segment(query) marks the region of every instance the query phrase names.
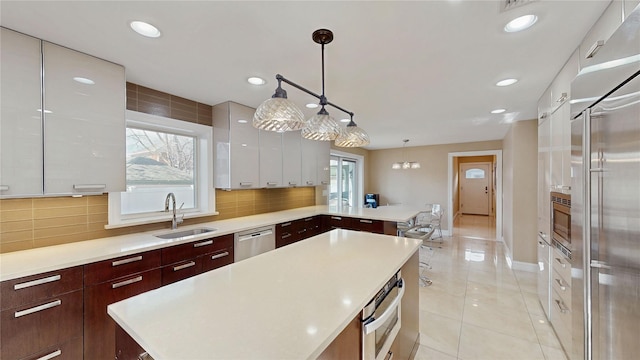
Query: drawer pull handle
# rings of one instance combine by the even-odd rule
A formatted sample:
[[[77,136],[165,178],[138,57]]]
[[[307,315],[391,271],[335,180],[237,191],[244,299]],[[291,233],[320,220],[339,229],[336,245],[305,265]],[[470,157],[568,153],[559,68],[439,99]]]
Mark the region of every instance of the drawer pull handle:
[[[282,227],[290,226],[291,224],[291,222],[286,222],[288,223],[282,223],[281,226]]]
[[[133,257],[121,260],[115,261],[112,262],[112,267],[113,267],[134,262],[142,260],[144,258],[141,256],[136,256],[134,257]]]
[[[564,303],[560,300],[554,299],[555,302],[559,309],[562,314],[566,313],[570,310],[562,305],[564,305]]]
[[[292,236],[292,234],[288,233],[284,234],[281,236],[281,239],[285,239]]]
[[[112,284],[112,289],[116,289],[117,288],[135,283],[143,280],[143,276],[139,276],[134,278],[117,283]]]
[[[297,182],[289,182],[289,185],[294,186],[298,185],[297,184]]]
[[[8,186],[10,185],[0,185],[0,191],[8,191],[10,187]]]
[[[240,182],[240,186],[243,187],[245,187],[252,186],[252,182]]]
[[[371,224],[374,222],[371,220],[365,220],[361,219],[360,222],[363,223]]]
[[[321,181],[321,184],[323,185],[327,185],[330,183],[327,181]]]
[[[74,184],[73,187],[74,190],[82,191],[85,190],[102,190],[106,188],[106,184]]]
[[[209,240],[202,242],[193,244],[194,249],[195,248],[209,245],[213,244],[213,240]]]
[[[16,318],[27,315],[37,312],[55,307],[61,305],[61,300],[56,300],[51,302],[34,307],[20,311],[16,311],[14,315],[15,317]]]
[[[314,182],[312,181],[306,181],[306,184],[309,185],[314,185]]]
[[[298,234],[302,234],[308,230],[306,229],[301,229],[303,230],[299,230],[298,233]]]
[[[336,220],[342,220],[342,218],[337,216],[332,216],[331,219]]]
[[[30,287],[47,283],[57,281],[61,279],[61,275],[53,275],[55,276],[51,276],[39,279],[26,282],[17,284],[14,285],[14,290],[18,290]]]
[[[196,265],[197,264],[193,261],[189,261],[191,262],[185,264],[173,267],[173,270],[174,272],[177,271],[191,267]]]
[[[566,264],[559,258],[555,258],[555,260],[563,267],[561,268],[566,268]]]
[[[48,360],[52,359],[61,355],[62,353],[60,349],[39,358],[36,360]]]
[[[267,182],[266,185],[269,186],[276,186],[277,184],[277,182]]]
[[[211,256],[211,260],[213,260],[224,257],[229,255],[229,252],[225,251],[225,252],[219,254],[213,255]]]
[[[544,239],[546,239],[547,236],[546,233],[545,233],[541,231],[539,231],[539,235]]]
[[[311,221],[315,218],[311,217],[309,218],[304,219],[304,221]]]
[[[563,285],[563,281],[559,279],[555,279],[559,286],[561,290],[566,291],[566,285]]]

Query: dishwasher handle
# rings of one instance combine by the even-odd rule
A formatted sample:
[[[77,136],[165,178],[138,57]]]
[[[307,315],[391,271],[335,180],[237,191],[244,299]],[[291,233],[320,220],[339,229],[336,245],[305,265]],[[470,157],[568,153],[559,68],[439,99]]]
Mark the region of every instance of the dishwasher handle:
[[[247,234],[245,234],[238,236],[238,241],[244,241],[252,239],[256,237],[266,236],[271,235],[273,234],[273,230],[269,229],[265,230],[264,230]]]

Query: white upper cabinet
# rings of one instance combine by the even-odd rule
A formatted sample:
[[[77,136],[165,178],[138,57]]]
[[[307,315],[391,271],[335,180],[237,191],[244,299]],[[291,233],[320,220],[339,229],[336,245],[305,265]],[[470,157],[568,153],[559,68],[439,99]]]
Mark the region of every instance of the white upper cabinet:
[[[571,98],[571,84],[577,75],[579,70],[579,55],[577,49],[567,61],[554,80],[551,85],[551,111],[552,113]]]
[[[1,27],[0,48],[1,59],[0,74],[1,81],[0,98],[0,197],[25,196],[42,195],[43,187],[42,161],[43,154],[42,143],[41,94],[41,40],[6,29]]]
[[[545,90],[545,91],[541,97],[538,102],[538,126],[544,121],[550,118],[551,112],[551,86]]]
[[[259,131],[251,125],[255,109],[232,102],[226,102],[213,106],[214,148],[214,159],[215,163],[214,174],[216,188],[229,189],[247,189],[260,187],[259,168],[260,159],[259,150]]]
[[[317,158],[316,154],[317,150],[316,145],[320,142],[303,138],[301,140],[301,186],[313,186],[320,185],[318,181],[317,174],[318,173]]]
[[[285,186],[305,186],[305,184],[301,182],[302,175],[301,143],[302,139],[300,131],[290,131],[282,133],[282,162],[283,184]]]
[[[640,0],[624,0],[624,12],[625,20],[633,10],[639,5],[640,5]]]
[[[326,141],[316,141],[316,157],[317,175],[317,179],[318,185],[330,185],[330,142]]]
[[[604,45],[617,28],[622,24],[624,15],[625,1],[621,0],[613,0],[609,5],[584,38],[579,48],[579,58],[580,70],[592,64],[591,52],[600,46]]]
[[[570,150],[571,137],[570,120],[570,107],[569,103],[565,103],[551,115],[551,150],[550,154],[551,168],[551,190],[553,191],[569,193],[571,189]]]
[[[259,176],[260,180],[259,185],[261,187],[279,187],[283,186],[283,156],[282,133],[271,131],[259,130],[259,159],[260,169]]]
[[[125,143],[125,76],[123,67],[106,61],[47,42],[43,42],[44,74],[44,142],[45,146],[44,165],[44,194],[80,194],[125,191],[126,152]]]

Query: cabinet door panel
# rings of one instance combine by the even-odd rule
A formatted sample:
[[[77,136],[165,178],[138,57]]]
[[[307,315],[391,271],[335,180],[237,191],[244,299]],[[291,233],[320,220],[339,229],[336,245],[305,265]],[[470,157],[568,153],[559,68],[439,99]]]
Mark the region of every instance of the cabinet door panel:
[[[550,241],[550,198],[551,176],[551,160],[550,156],[551,138],[551,121],[548,117],[538,126],[538,231],[541,236],[548,241]]]
[[[44,192],[50,194],[95,193],[125,190],[125,92],[124,67],[56,45],[44,42],[45,95],[44,100],[46,111],[44,118],[45,144],[45,181]],[[87,84],[88,80],[94,84]]]
[[[115,356],[115,323],[109,316],[106,309],[108,305],[156,288],[161,287],[161,269],[156,269],[146,272],[135,274],[113,281],[91,286],[85,288],[84,308],[85,312],[84,325],[84,359],[96,359],[113,360]]]
[[[202,272],[206,272],[233,263],[234,257],[233,250],[233,246],[229,247],[216,252],[205,255],[201,258],[203,259]]]
[[[65,342],[72,338],[82,336],[83,292],[79,290],[42,301],[2,311],[0,326],[0,335],[2,346],[0,352],[2,359],[20,359],[41,349],[46,349]]]
[[[163,286],[188,278],[196,275],[201,272],[202,268],[202,260],[194,258],[194,259],[184,261],[167,266],[162,267],[162,286]]]
[[[316,141],[316,155],[317,177],[317,185],[330,185],[330,142],[326,141]]]
[[[40,360],[44,359],[67,360],[75,360],[83,358],[83,346],[82,337],[77,337],[63,344],[59,344],[53,347],[40,351],[29,356],[22,360]]]
[[[259,167],[260,171],[259,173],[260,183],[259,187],[278,187],[282,186],[282,171],[283,167],[282,146],[282,134],[277,132],[260,130],[259,133],[259,140],[260,144],[259,149]]]
[[[43,156],[41,105],[41,44],[40,40],[7,29],[1,28],[0,73],[0,110],[0,186],[0,197],[9,196],[42,195],[43,174],[42,172]]]
[[[229,103],[229,126],[230,156],[231,188],[259,188],[259,131],[252,126],[252,121],[254,109],[235,103]]]
[[[230,234],[222,236],[208,239],[204,239],[185,244],[175,246],[162,249],[162,264],[167,265],[182,261],[188,260],[212,252],[231,247],[233,244],[233,234]]]
[[[316,141],[306,139],[302,138],[301,141],[301,186],[314,186],[319,185],[317,178],[317,170],[316,145]]]
[[[282,150],[283,184],[285,186],[304,186],[305,184],[301,182],[302,167],[301,156],[301,135],[300,131],[290,131],[282,134]]]

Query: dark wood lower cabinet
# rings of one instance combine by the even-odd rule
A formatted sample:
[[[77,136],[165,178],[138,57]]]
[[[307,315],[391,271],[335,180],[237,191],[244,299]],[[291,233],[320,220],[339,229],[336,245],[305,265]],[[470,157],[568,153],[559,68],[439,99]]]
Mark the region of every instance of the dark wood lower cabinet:
[[[142,354],[146,353],[144,349],[120,327],[121,326],[116,325],[116,351],[115,360],[139,360],[142,358]]]
[[[48,349],[66,342],[70,339],[82,336],[82,327],[83,290],[78,290],[56,296],[45,300],[1,311],[0,317],[0,334],[2,341],[0,349],[0,359],[21,359],[29,357],[35,353],[39,353],[44,349]]]
[[[106,309],[108,305],[156,288],[161,287],[161,269],[157,268],[145,272],[134,274],[114,280],[85,288],[84,340],[84,359],[99,360],[113,360],[115,356],[115,342],[116,324],[107,313]]]
[[[360,317],[359,315],[354,318],[338,336],[320,355],[317,359],[322,360],[347,359],[361,359],[361,326],[362,328]]]
[[[70,340],[65,343],[40,351],[29,356],[22,360],[37,360],[44,359],[67,360],[74,360],[83,359],[83,341],[82,337],[77,337]]]

